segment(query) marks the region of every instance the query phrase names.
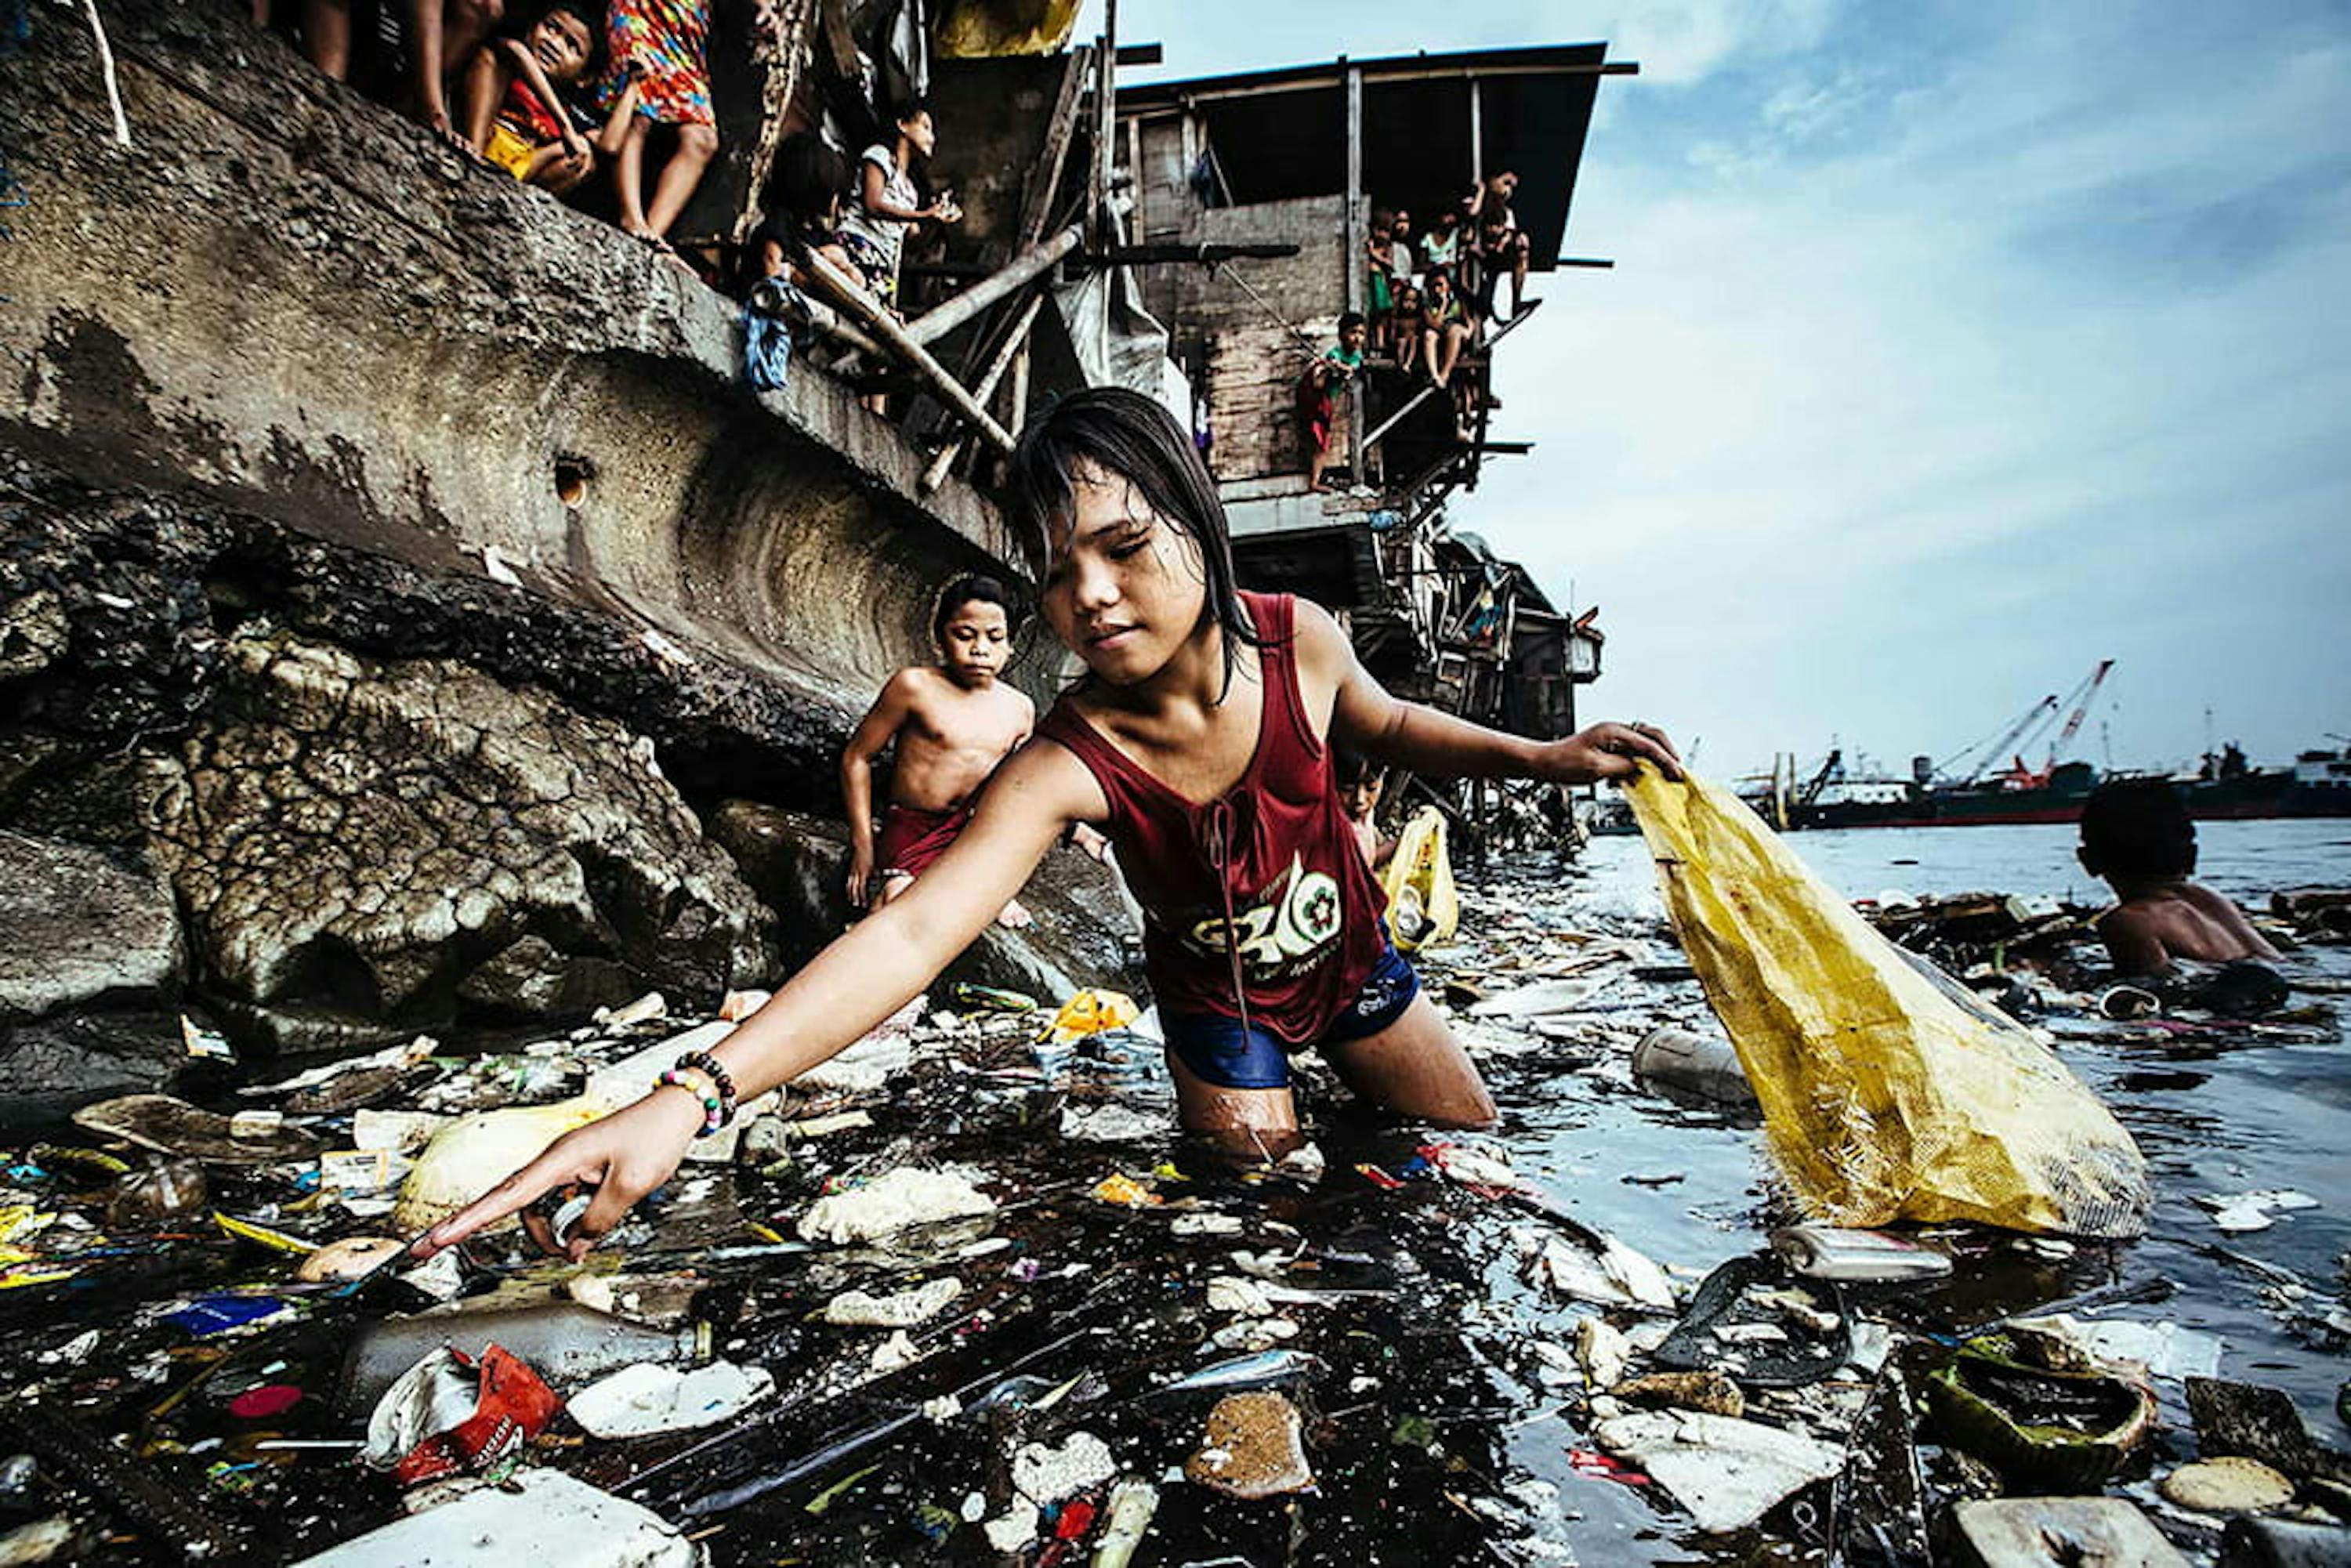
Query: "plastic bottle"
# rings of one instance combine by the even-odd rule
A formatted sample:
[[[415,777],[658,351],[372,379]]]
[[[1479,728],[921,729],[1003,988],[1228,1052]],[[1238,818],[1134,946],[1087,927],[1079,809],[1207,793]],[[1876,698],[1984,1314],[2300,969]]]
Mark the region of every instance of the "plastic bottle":
[[[565,1301],[496,1311],[424,1314],[379,1321],[361,1331],[345,1358],[337,1386],[337,1404],[349,1412],[370,1410],[384,1391],[424,1355],[444,1343],[474,1358],[494,1343],[526,1363],[549,1384],[566,1390],[622,1368],[643,1363],[667,1364],[706,1362],[711,1355],[711,1329],[702,1322],[676,1331],[652,1328],[576,1302]]]
[[[1953,1262],[1947,1254],[1900,1237],[1878,1231],[1807,1225],[1772,1230],[1768,1238],[1772,1248],[1793,1272],[1809,1278],[1856,1281],[1914,1281],[1950,1275]]]
[[[1674,1091],[1725,1105],[1754,1105],[1757,1098],[1729,1040],[1666,1024],[1652,1030],[1635,1048],[1630,1063],[1635,1076]]]

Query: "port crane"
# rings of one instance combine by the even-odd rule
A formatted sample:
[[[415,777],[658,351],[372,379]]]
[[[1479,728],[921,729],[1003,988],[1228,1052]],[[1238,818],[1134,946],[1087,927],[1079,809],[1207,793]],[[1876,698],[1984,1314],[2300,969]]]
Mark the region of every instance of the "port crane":
[[[2032,706],[1990,743],[1972,745],[1937,767],[1936,773],[1948,775],[1952,762],[1971,758],[1974,764],[1956,779],[1961,786],[1981,782],[2005,756],[2011,762],[2000,777],[2021,788],[2045,787],[2061,756],[2081,729],[2093,701],[2116,662],[2111,658],[2099,661],[2089,674],[2063,698],[2053,693]],[[2065,712],[2071,710],[2050,749],[2043,768],[2036,773],[2022,761],[2022,753],[2060,712]]]

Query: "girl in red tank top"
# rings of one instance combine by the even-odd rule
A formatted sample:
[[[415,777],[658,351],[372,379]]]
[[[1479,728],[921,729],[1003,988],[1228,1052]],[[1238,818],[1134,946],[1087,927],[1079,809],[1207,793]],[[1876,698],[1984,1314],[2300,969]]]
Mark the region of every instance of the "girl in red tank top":
[[[1607,724],[1549,743],[1502,735],[1390,696],[1362,668],[1338,623],[1312,604],[1238,591],[1217,488],[1182,427],[1153,400],[1116,388],[1069,396],[1025,433],[1011,465],[1010,519],[1045,543],[1044,615],[1085,670],[1029,744],[1000,767],[956,843],[905,894],[824,949],[723,1042],[686,1058],[643,1101],[578,1130],[431,1234],[427,1250],[448,1245],[570,1181],[599,1186],[569,1244],[577,1257],[676,1168],[693,1138],[729,1105],[795,1078],[854,1041],[925,988],[1014,895],[1057,839],[1081,821],[1108,831],[1147,915],[1149,965],[1169,1034],[1182,1121],[1247,1155],[1278,1156],[1301,1141],[1285,1068],[1289,1050],[1319,1046],[1357,1095],[1405,1117],[1455,1125],[1488,1123],[1494,1110],[1474,1067],[1384,940],[1377,896],[1333,788],[1332,745],[1419,773],[1523,777],[1565,783],[1628,776],[1641,760],[1677,774],[1674,753],[1655,731]]]

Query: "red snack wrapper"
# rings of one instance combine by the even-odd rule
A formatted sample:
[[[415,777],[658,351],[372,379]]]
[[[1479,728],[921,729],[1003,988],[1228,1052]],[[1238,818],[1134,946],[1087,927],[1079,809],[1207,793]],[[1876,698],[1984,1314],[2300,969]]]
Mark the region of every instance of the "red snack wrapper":
[[[456,1426],[426,1437],[399,1461],[392,1474],[403,1488],[486,1469],[542,1431],[561,1409],[564,1403],[527,1364],[494,1343],[486,1347],[478,1365],[481,1377],[480,1395],[474,1413]]]

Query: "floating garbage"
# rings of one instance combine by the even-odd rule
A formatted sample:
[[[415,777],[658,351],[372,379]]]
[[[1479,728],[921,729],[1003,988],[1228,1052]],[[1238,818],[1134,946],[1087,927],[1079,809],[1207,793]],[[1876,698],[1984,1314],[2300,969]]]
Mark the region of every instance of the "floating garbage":
[[[162,1154],[225,1166],[254,1166],[314,1159],[319,1147],[316,1136],[298,1127],[286,1125],[272,1113],[240,1113],[236,1117],[225,1116],[168,1095],[145,1092],[102,1101],[76,1111],[72,1120],[80,1127]]]
[[[413,1486],[487,1469],[539,1433],[563,1407],[563,1401],[522,1361],[493,1343],[476,1360],[444,1345],[430,1352],[390,1385],[370,1416],[367,1443],[359,1455],[361,1463],[390,1473],[399,1485]]]
[[[819,1315],[823,1322],[839,1326],[906,1328],[925,1323],[943,1312],[963,1292],[963,1282],[951,1274],[887,1297],[876,1297],[860,1290],[846,1291],[828,1302]]]
[[[524,1469],[500,1487],[481,1489],[303,1560],[298,1568],[509,1568],[519,1563],[561,1563],[566,1568],[695,1568],[702,1556],[700,1549],[653,1511],[549,1469]]]
[[[1159,1393],[1169,1395],[1257,1387],[1302,1377],[1322,1364],[1313,1355],[1293,1350],[1270,1350],[1218,1362],[1178,1377],[1163,1385]]]
[[[877,1239],[915,1226],[994,1213],[998,1205],[977,1188],[965,1172],[951,1169],[927,1170],[902,1166],[864,1185],[829,1195],[817,1200],[799,1220],[796,1231],[803,1240],[843,1244]]]
[[[1277,1392],[1231,1394],[1218,1402],[1208,1414],[1203,1444],[1185,1463],[1186,1478],[1238,1498],[1255,1499],[1307,1490],[1316,1482],[1302,1445],[1302,1421],[1295,1405]]]
[[[1652,1311],[1672,1311],[1677,1305],[1670,1282],[1654,1261],[1614,1238],[1599,1232],[1599,1245],[1589,1247],[1557,1232],[1520,1231],[1518,1240],[1529,1281],[1562,1296],[1606,1306],[1636,1307]]]
[[[1141,1010],[1130,996],[1114,990],[1080,989],[1062,1004],[1046,1028],[1045,1039],[1054,1044],[1068,1044],[1107,1030],[1124,1029],[1137,1021]]]
[[[562,1134],[638,1101],[682,1053],[707,1050],[732,1032],[733,1025],[720,1022],[698,1026],[592,1072],[580,1095],[548,1104],[507,1107],[463,1116],[433,1135],[406,1176],[391,1218],[392,1228],[404,1235],[421,1234],[442,1222],[536,1157]]]
[[[1689,1512],[1698,1528],[1710,1533],[1736,1530],[1754,1523],[1790,1494],[1809,1484],[1836,1477],[1844,1464],[1841,1449],[1802,1434],[1723,1416],[1678,1411],[1632,1413],[1599,1422],[1594,1437],[1608,1453],[1639,1467]]]
[[[1646,1034],[1633,1052],[1630,1066],[1635,1078],[1698,1101],[1731,1106],[1754,1106],[1758,1099],[1729,1040],[1665,1024]]]
[[[1879,1226],[1902,1218],[1929,1223],[1965,1218],[2004,1228],[2099,1237],[2134,1237],[2143,1232],[2151,1199],[2143,1156],[2111,1113],[2030,1032],[1886,942],[1852,906],[1813,876],[1788,845],[1732,795],[1692,777],[1677,783],[1645,768],[1625,789],[1654,856],[1673,924],[1755,1087],[1775,1162],[1814,1215],[1840,1225]]]
[[[2318,1200],[2307,1194],[2287,1189],[2273,1189],[2227,1196],[2198,1195],[2195,1201],[2212,1211],[2214,1226],[2227,1233],[2242,1233],[2270,1228],[2275,1214],[2319,1207]]]
[[[298,1269],[297,1277],[305,1282],[350,1281],[363,1278],[402,1251],[403,1244],[394,1238],[354,1237],[329,1243],[308,1254]]]
[[[1892,1281],[1940,1278],[1949,1275],[1953,1266],[1948,1253],[1886,1232],[1822,1226],[1801,1226],[1773,1229],[1768,1236],[1770,1245],[1792,1272],[1806,1278],[1852,1281]]]
[[[608,1439],[625,1439],[661,1433],[698,1429],[731,1419],[775,1392],[775,1379],[766,1368],[717,1361],[688,1371],[654,1364],[639,1364],[602,1378],[572,1396],[567,1407],[571,1418],[592,1436]]]
[[[1111,1489],[1102,1517],[1102,1530],[1091,1562],[1091,1568],[1127,1568],[1148,1530],[1160,1500],[1157,1489],[1144,1480],[1130,1478],[1119,1480]]]
[[[1543,1015],[1562,1013],[1581,1009],[1596,998],[1610,983],[1607,978],[1543,980],[1478,1001],[1468,1009],[1472,1018],[1500,1020],[1530,1019]]]
[[[2189,1463],[2167,1474],[2158,1485],[2162,1496],[2176,1505],[2199,1512],[2218,1514],[2262,1511],[2283,1506],[2293,1500],[2296,1489],[2292,1479],[2261,1461],[2241,1456],[2224,1456]]]
[[[2026,1497],[1959,1501],[1951,1511],[1949,1528],[1957,1562],[1986,1568],[2066,1568],[2077,1564],[2113,1564],[2119,1568],[2188,1568],[2188,1563],[2133,1503],[2113,1497]]]
[[[1846,1364],[1853,1352],[1851,1319],[1833,1282],[1808,1284],[1796,1281],[1769,1254],[1731,1258],[1713,1270],[1692,1293],[1687,1312],[1654,1353],[1659,1364],[1687,1370],[1721,1370],[1748,1385],[1793,1388],[1818,1382]]]
[[[2064,1493],[2095,1487],[2115,1474],[2152,1432],[2158,1411],[2153,1393],[2142,1378],[2093,1362],[2062,1337],[2013,1326],[1962,1343],[1949,1364],[1929,1375],[1926,1387],[1928,1407],[1945,1441],[1991,1464],[2018,1487]]]
[[[360,1330],[346,1354],[337,1384],[336,1402],[348,1411],[371,1407],[386,1389],[428,1352],[445,1346],[475,1356],[495,1344],[523,1359],[557,1387],[575,1387],[638,1362],[703,1362],[710,1358],[712,1341],[710,1325],[698,1322],[676,1332],[652,1328],[569,1301],[490,1311],[438,1311],[409,1317],[379,1320]]]

